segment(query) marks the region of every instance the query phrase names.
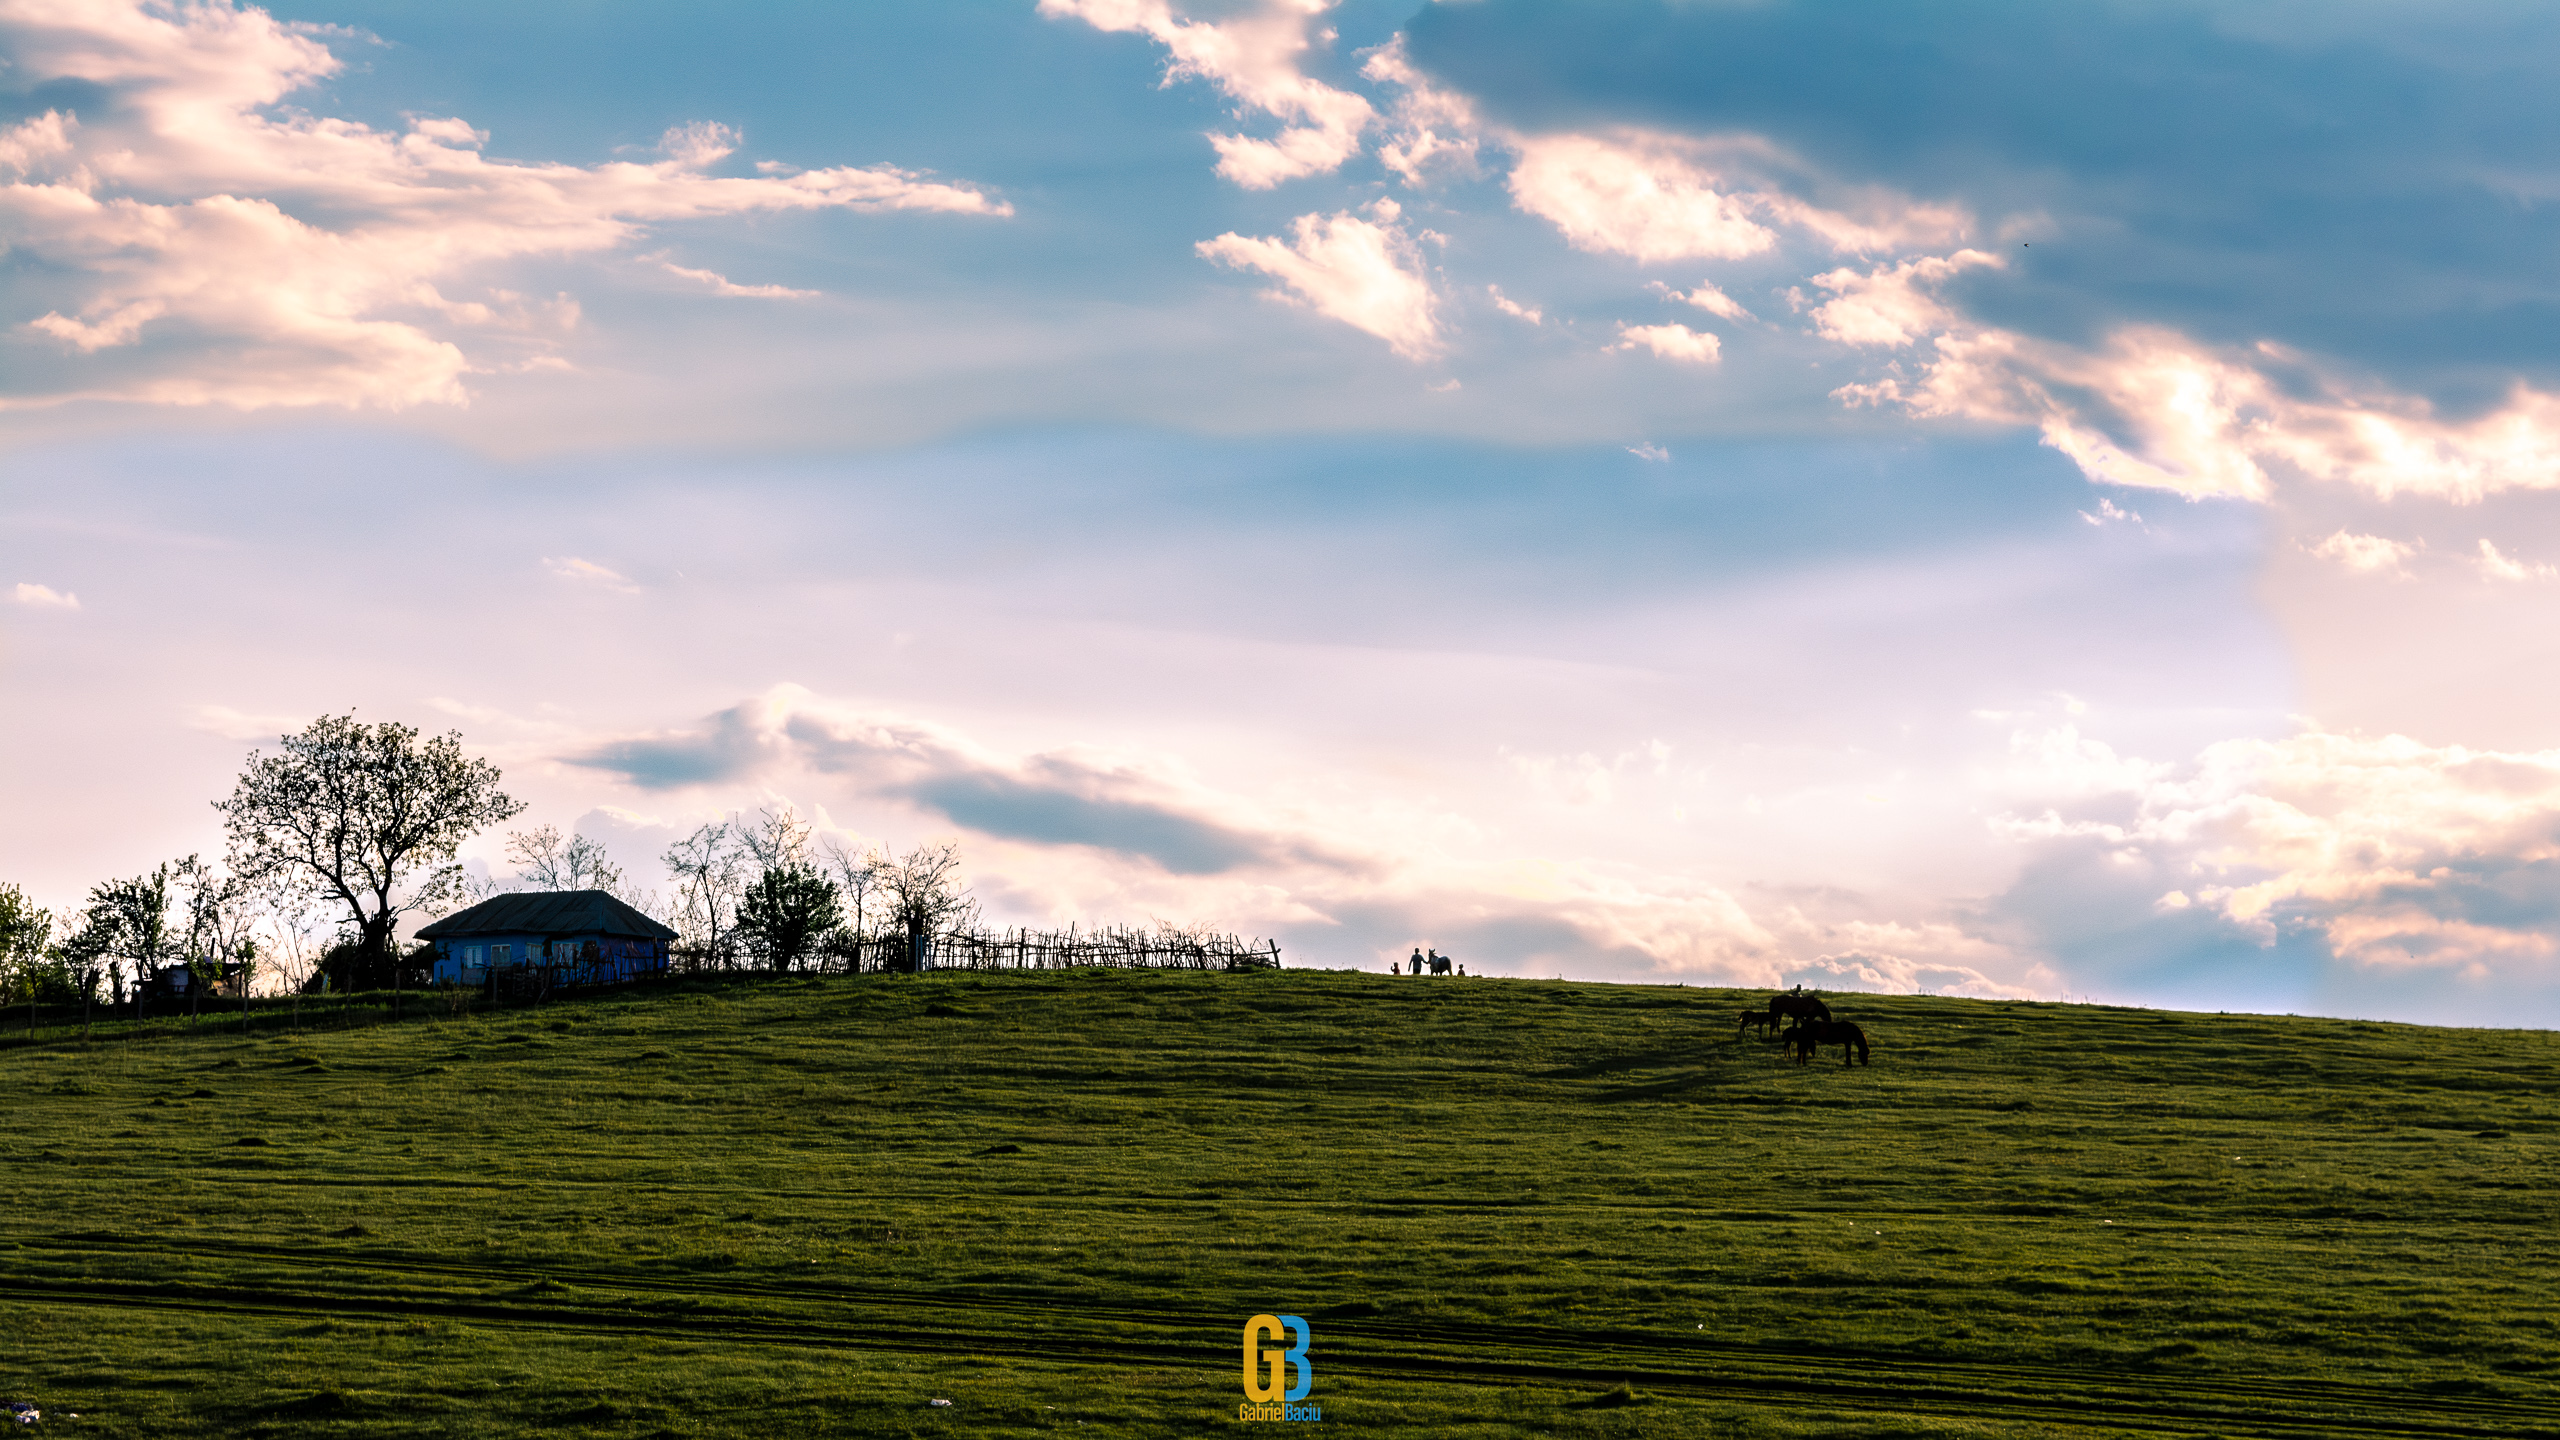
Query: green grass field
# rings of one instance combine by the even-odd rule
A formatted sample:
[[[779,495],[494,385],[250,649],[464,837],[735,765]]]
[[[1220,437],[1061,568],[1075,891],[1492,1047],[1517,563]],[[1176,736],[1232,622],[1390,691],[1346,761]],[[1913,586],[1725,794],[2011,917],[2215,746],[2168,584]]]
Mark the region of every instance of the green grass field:
[[[0,1035],[9,1084],[0,1134],[0,1398],[34,1400],[51,1428],[103,1435],[1188,1435],[1237,1425],[1243,1322],[1258,1311],[1308,1317],[1324,1426],[1417,1436],[2560,1435],[2560,1204],[2552,1171],[2560,1049],[2550,1034],[1905,997],[1832,996],[1876,1041],[1872,1067],[1799,1066],[1732,1029],[1743,995],[1711,990],[1292,971],[1236,975],[1102,972],[708,982],[505,1012],[381,1022],[372,1006],[185,1023]]]

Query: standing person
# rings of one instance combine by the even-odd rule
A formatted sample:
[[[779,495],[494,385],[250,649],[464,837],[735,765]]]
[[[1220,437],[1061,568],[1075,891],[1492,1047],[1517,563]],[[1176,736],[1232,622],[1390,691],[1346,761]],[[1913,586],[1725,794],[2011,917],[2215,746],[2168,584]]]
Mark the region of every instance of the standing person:
[[[1424,967],[1424,957],[1421,949],[1417,946],[1412,953],[1410,965],[1410,973],[1416,975],[1422,975]]]

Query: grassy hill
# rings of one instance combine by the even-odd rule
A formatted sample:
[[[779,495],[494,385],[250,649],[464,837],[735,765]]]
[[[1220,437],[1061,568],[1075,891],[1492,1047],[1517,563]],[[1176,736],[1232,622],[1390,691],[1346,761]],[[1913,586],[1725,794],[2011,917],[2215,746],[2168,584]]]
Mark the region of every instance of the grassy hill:
[[[0,1037],[8,1100],[0,1125],[0,1397],[43,1405],[46,1425],[102,1435],[1188,1435],[1236,1423],[1243,1321],[1259,1311],[1308,1317],[1324,1425],[1419,1436],[2560,1435],[2560,1196],[2553,1187],[2560,1049],[2549,1034],[1900,997],[1833,997],[1876,1041],[1872,1067],[1798,1066],[1732,1030],[1741,995],[1709,990],[1314,973],[1093,973],[712,982],[493,1014],[375,1023],[371,1007],[181,1025]]]

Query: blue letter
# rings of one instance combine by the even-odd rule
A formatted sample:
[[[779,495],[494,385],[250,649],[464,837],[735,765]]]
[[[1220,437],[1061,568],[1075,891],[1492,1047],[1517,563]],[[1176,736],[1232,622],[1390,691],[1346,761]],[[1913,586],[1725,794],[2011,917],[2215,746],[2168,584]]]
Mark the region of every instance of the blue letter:
[[[1311,1393],[1313,1379],[1312,1361],[1308,1353],[1311,1342],[1311,1330],[1306,1321],[1291,1314],[1277,1317],[1287,1328],[1295,1343],[1283,1354],[1295,1367],[1295,1381],[1282,1398],[1287,1401],[1303,1400]]]

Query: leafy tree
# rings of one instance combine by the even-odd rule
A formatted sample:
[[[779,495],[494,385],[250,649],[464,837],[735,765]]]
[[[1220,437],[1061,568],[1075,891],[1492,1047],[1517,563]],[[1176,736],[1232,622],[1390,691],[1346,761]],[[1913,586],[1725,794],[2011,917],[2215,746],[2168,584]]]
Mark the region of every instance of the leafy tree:
[[[570,836],[565,842],[556,826],[546,825],[531,831],[510,832],[506,848],[507,859],[519,866],[519,878],[535,891],[601,890],[622,898],[625,884],[622,871],[610,861],[603,846],[584,835]]]
[[[171,867],[165,864],[133,879],[106,881],[93,887],[71,937],[61,947],[68,967],[79,976],[82,994],[93,993],[101,965],[131,966],[138,986],[147,982],[156,969],[189,952],[169,923]],[[182,874],[192,874],[198,862],[192,857],[180,863]]]
[[[253,754],[231,797],[217,803],[231,844],[231,870],[254,883],[271,882],[311,891],[343,908],[357,947],[357,968],[367,980],[390,970],[393,934],[401,914],[435,905],[461,878],[453,855],[472,834],[521,813],[525,806],[499,790],[500,772],[486,761],[465,757],[458,732],[422,740],[417,729],[394,722],[368,725],[347,716],[323,716],[300,734],[283,737],[278,756]]]
[[[776,971],[795,968],[815,953],[830,934],[842,927],[843,915],[837,887],[813,866],[796,862],[767,867],[745,893],[738,908],[737,930],[750,952]]]
[[[28,998],[30,1032],[34,1029],[36,983],[54,927],[51,912],[36,906],[16,883],[0,883],[0,1004],[12,999],[23,986]]]

